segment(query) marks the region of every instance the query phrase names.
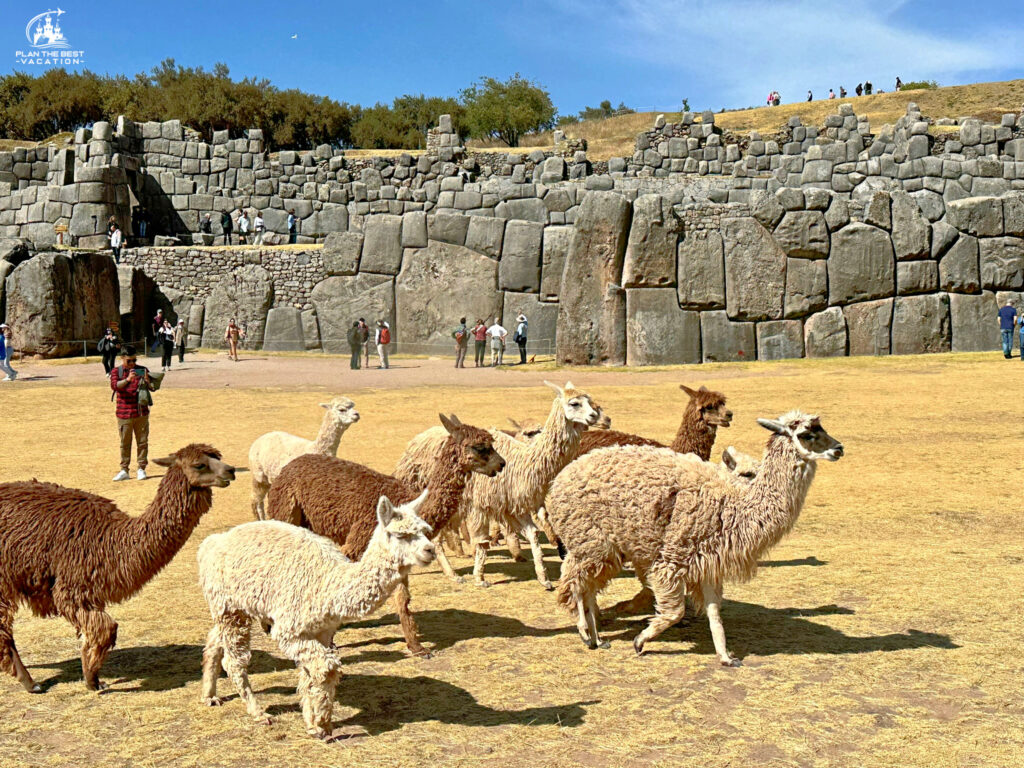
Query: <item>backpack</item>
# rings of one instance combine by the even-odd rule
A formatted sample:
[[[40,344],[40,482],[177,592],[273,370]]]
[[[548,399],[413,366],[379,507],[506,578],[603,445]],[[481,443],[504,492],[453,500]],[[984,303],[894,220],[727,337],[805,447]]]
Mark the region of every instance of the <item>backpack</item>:
[[[381,327],[380,338],[380,344],[389,344],[391,340],[390,330],[387,326]]]

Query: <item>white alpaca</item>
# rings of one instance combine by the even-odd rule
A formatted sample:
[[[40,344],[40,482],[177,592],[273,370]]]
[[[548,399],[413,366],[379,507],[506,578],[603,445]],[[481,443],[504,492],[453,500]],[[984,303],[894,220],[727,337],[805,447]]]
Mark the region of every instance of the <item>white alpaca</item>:
[[[272,626],[270,634],[286,657],[297,663],[299,675],[298,689],[307,730],[312,735],[325,739],[331,734],[331,712],[341,664],[331,640],[342,622],[362,617],[378,608],[416,565],[428,565],[436,554],[428,535],[431,528],[416,514],[426,498],[426,491],[416,499],[397,508],[383,495],[377,505],[378,526],[361,560],[352,563],[335,543],[304,528],[276,521],[250,522],[205,539],[198,551],[200,583],[214,621],[203,654],[203,702],[213,707],[222,703],[217,696],[217,678],[222,664],[252,717],[265,724],[271,721],[255,698],[246,672],[250,659],[250,631],[253,618]]]
[[[468,527],[475,549],[474,577],[477,584],[485,587],[490,585],[482,576],[489,545],[489,530],[492,520],[511,533],[523,533],[530,542],[537,579],[547,589],[553,588],[545,572],[537,528],[533,518],[544,501],[549,485],[558,473],[578,455],[580,448],[580,435],[601,420],[602,411],[588,394],[575,388],[570,381],[564,389],[545,381],[557,394],[541,433],[528,441],[515,438],[495,429],[489,430],[494,438],[494,447],[506,461],[506,468],[493,478],[472,476],[467,483],[460,506],[460,512]],[[444,437],[443,433],[433,429],[422,433],[411,441],[393,474],[400,479],[423,487],[422,468],[427,465],[427,458],[435,453]],[[446,575],[458,579],[452,571]]]
[[[281,470],[293,459],[306,454],[317,454],[336,457],[341,437],[347,428],[359,420],[359,415],[350,399],[343,397],[337,397],[319,406],[326,409],[318,435],[313,441],[281,431],[266,433],[255,440],[249,450],[249,469],[252,474],[252,493],[251,504],[254,517],[258,520],[266,519],[265,508],[265,497]]]

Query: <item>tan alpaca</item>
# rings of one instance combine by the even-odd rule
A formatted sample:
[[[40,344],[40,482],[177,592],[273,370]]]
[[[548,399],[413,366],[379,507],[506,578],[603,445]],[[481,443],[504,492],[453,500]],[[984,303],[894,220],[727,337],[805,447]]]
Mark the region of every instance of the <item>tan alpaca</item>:
[[[250,522],[208,537],[199,548],[199,580],[214,621],[203,655],[203,702],[213,707],[222,703],[217,696],[217,680],[222,664],[254,720],[267,724],[271,720],[258,703],[249,683],[247,670],[250,659],[250,631],[253,618],[272,625],[270,633],[284,655],[297,664],[299,676],[298,692],[308,733],[322,739],[331,735],[331,713],[342,664],[333,645],[333,636],[343,622],[365,616],[383,604],[414,566],[430,564],[435,554],[428,525],[416,514],[426,498],[426,491],[416,499],[397,508],[383,495],[377,505],[378,525],[361,560],[352,563],[335,543],[308,530],[278,521]]]
[[[657,614],[633,642],[639,655],[646,643],[682,618],[687,593],[698,608],[706,608],[716,651],[723,665],[739,664],[727,651],[720,613],[723,581],[749,579],[756,571],[758,558],[779,541],[793,526],[804,504],[818,460],[838,461],[844,448],[823,429],[818,418],[793,411],[776,420],[758,419],[759,424],[773,432],[756,478],[749,483],[737,479],[728,469],[670,449],[641,446],[604,448],[580,458],[557,477],[548,496],[547,510],[567,549],[557,593],[558,602],[577,617],[580,635],[590,648],[602,646],[597,627],[597,594],[622,568],[623,561],[630,559],[637,573],[655,591]]]
[[[266,433],[255,440],[249,450],[249,469],[252,474],[252,497],[251,502],[253,515],[258,520],[266,519],[265,498],[271,486],[286,464],[300,455],[313,454],[336,456],[341,438],[347,428],[359,420],[359,415],[350,399],[343,397],[337,397],[319,406],[326,409],[318,435],[313,441],[281,431]]]

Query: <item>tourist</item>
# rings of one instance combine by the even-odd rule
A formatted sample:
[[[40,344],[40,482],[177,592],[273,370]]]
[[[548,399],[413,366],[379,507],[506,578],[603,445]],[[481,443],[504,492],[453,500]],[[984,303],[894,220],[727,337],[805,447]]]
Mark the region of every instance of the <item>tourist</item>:
[[[115,258],[115,263],[120,264],[120,254],[123,241],[123,236],[119,227],[115,222],[114,228],[110,235],[110,243],[114,258]]]
[[[836,99],[836,95],[833,90],[830,87],[828,99],[830,100],[834,100]]]
[[[503,364],[503,355],[505,347],[505,340],[507,336],[507,330],[500,325],[499,318],[495,317],[492,326],[488,328],[486,332],[491,338],[491,367],[499,366]]]
[[[1000,323],[1000,328],[1002,340],[1002,348],[1005,359],[1012,359],[1012,353],[1013,332],[1016,324],[1017,316],[1017,312],[1010,299],[1008,299],[1005,305],[997,311]],[[1021,324],[1022,331],[1024,331],[1024,323]],[[1022,359],[1024,359],[1024,350],[1022,350]]]
[[[206,213],[200,223],[200,232],[203,234],[212,236],[212,224],[211,215],[208,213]]]
[[[864,95],[871,95],[873,87],[871,81],[865,81],[864,86]]]
[[[6,374],[2,381],[12,381],[16,380],[18,375],[16,371],[11,367],[10,362],[13,352],[11,328],[7,323],[0,323],[0,370]]]
[[[132,208],[131,219],[131,230],[133,237],[137,238],[140,237],[140,206],[136,206]]]
[[[111,328],[107,328],[104,336],[97,345],[97,350],[100,352],[106,376],[109,376],[116,365],[116,356],[120,349],[120,341]]]
[[[863,87],[859,82],[855,89],[856,96],[860,97],[861,96],[863,92]]]
[[[360,317],[358,321],[360,336],[365,355],[363,366],[368,369],[372,343],[370,329],[364,318]]]
[[[116,219],[114,215],[110,215],[108,219],[106,231],[106,235],[109,240],[114,231],[117,227]]]
[[[520,364],[527,364],[526,353],[528,334],[528,321],[524,314],[517,315],[517,326],[513,338],[518,346],[520,354]]]
[[[778,91],[775,91],[775,97],[774,95],[773,105],[775,106],[779,106],[781,102],[781,97]]]
[[[153,339],[153,342],[150,348],[150,353],[155,353],[161,342],[160,331],[163,327],[164,317],[162,309],[158,309],[156,315],[153,319],[151,326],[151,331]]]
[[[839,94],[839,98],[846,98],[847,96],[847,92],[843,86],[840,86]]]
[[[813,95],[811,90],[808,90],[807,99],[808,103],[809,102],[813,101]]]
[[[138,228],[139,226],[139,237],[144,239],[148,236],[149,226],[149,216],[148,212],[144,206],[139,206],[137,210],[139,211]]]
[[[174,348],[174,329],[169,320],[165,319],[162,327],[160,330],[160,336],[162,348],[162,370],[166,372],[170,370]]]
[[[179,319],[173,333],[173,343],[178,352],[179,364],[183,364],[186,347],[186,331],[184,319]]]
[[[120,471],[112,478],[115,482],[129,479],[132,441],[134,435],[137,453],[137,480],[148,479],[145,471],[148,461],[149,407],[139,403],[140,388],[144,389],[152,386],[148,371],[145,367],[137,366],[136,350],[131,345],[123,347],[122,358],[122,365],[115,368],[110,375],[110,385],[116,397],[116,415],[120,439]]]
[[[288,244],[295,244],[297,241],[297,232],[298,220],[295,213],[295,209],[289,209],[287,221],[288,235]]]
[[[363,348],[362,337],[360,329],[360,323],[357,319],[347,333],[347,341],[350,348],[351,357],[350,362],[350,369],[359,371],[361,354]]]
[[[902,90],[903,84],[900,77],[898,76],[896,77],[895,86],[895,90],[898,92]]]
[[[380,362],[379,368],[389,369],[389,346],[391,342],[391,336],[390,327],[386,320],[377,320],[377,325],[375,335],[375,342]]]
[[[224,245],[231,245],[231,238],[233,230],[233,222],[230,213],[227,211],[222,211],[220,221],[224,238]]]
[[[244,209],[239,209],[238,218],[239,245],[248,244],[248,235],[250,227],[250,223],[247,215]]]
[[[464,361],[468,348],[468,342],[469,332],[466,323],[466,318],[462,317],[456,327],[452,332],[452,336],[455,341],[455,368],[464,368]]]
[[[482,319],[478,319],[472,331],[475,342],[475,366],[480,367],[485,366],[486,341],[487,327]]]
[[[255,234],[254,241],[254,245],[262,245],[264,236],[266,229],[265,222],[262,216],[262,211],[257,210],[255,216],[253,229]]]
[[[238,363],[238,344],[240,339],[244,337],[243,332],[236,323],[235,319],[231,318],[227,326],[224,337],[225,341],[229,343],[229,358]]]

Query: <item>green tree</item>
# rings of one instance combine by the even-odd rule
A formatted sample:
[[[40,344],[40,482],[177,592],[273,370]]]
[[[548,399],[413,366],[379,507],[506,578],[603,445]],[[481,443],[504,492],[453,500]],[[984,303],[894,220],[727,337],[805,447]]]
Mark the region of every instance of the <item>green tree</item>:
[[[490,77],[485,77],[462,91],[460,95],[465,108],[465,118],[470,135],[479,138],[494,138],[502,141],[511,147],[518,146],[520,138],[526,133],[542,131],[553,128],[556,112],[549,94],[543,87],[528,80],[517,73],[504,82]]]

